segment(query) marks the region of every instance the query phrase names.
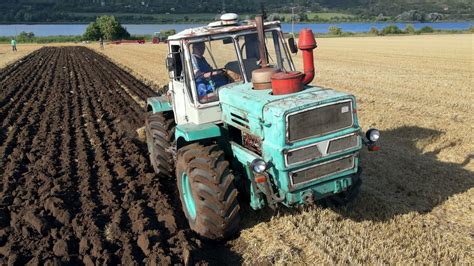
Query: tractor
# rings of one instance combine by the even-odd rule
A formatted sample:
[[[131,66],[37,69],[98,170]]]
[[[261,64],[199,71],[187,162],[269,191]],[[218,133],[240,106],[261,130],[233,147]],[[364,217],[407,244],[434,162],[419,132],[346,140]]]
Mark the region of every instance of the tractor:
[[[156,32],[153,33],[152,43],[154,44],[165,43],[167,42],[167,38],[172,35],[176,34],[176,31],[173,29],[169,30],[167,30]]]
[[[170,79],[167,91],[160,96],[147,98],[146,137],[151,164],[158,176],[175,176],[182,208],[192,230],[205,239],[220,240],[229,238],[238,232],[241,218],[241,206],[246,203],[254,210],[270,207],[274,209],[283,206],[290,207],[327,201],[341,205],[346,204],[357,196],[361,183],[360,151],[365,146],[372,151],[378,150],[379,130],[371,129],[364,133],[358,122],[356,100],[353,95],[317,86],[309,85],[315,76],[313,52],[317,45],[312,30],[304,29],[299,34],[298,43],[292,38],[286,39],[278,21],[264,22],[260,15],[253,20],[239,20],[238,15],[231,13],[222,15],[221,20],[213,22],[206,26],[188,29],[168,37],[167,42],[169,53],[165,61]],[[291,57],[299,49],[303,57],[304,72],[297,72]]]

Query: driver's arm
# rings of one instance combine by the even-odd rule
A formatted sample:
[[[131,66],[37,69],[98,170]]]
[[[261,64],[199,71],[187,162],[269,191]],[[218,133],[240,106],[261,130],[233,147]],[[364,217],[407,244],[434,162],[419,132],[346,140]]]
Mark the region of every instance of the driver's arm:
[[[204,73],[203,77],[206,78],[212,77],[210,76],[212,75],[218,75],[222,73],[221,71],[211,71],[213,72],[208,72]]]
[[[198,77],[202,75],[202,77],[207,78],[209,78],[213,75],[217,75],[221,73],[220,71],[212,71],[212,69],[208,72],[203,72],[199,69],[199,65],[195,56],[193,54],[192,59],[192,64],[195,78],[196,77]],[[210,69],[210,66],[209,67]]]

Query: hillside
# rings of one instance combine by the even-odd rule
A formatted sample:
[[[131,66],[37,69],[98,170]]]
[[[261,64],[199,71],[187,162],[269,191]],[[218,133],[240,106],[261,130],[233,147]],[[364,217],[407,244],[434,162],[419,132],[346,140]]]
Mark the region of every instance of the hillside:
[[[233,0],[89,0],[68,1],[62,0],[5,0],[0,2],[0,23],[56,22],[89,22],[94,20],[96,15],[105,13],[117,15],[122,22],[164,23],[208,21],[212,14],[220,13],[224,10],[244,14],[251,14],[260,13],[262,3],[268,13],[291,13],[291,7],[296,7],[295,11],[302,16],[302,20],[326,21],[393,20],[417,21],[430,20],[460,20],[473,19],[472,5],[469,0],[424,0],[420,1],[408,0],[357,0],[353,1],[345,0],[269,0],[257,1],[245,0],[241,1]],[[307,12],[338,13],[346,14],[346,16],[338,16],[327,18],[320,16],[308,19],[304,16]],[[207,16],[194,16],[199,13],[207,13]],[[174,19],[173,14],[182,14]],[[438,14],[433,17],[429,15],[431,13]]]

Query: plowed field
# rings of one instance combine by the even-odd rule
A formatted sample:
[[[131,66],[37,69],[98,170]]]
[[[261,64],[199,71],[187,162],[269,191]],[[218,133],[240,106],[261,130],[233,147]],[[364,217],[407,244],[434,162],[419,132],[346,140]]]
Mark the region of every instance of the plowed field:
[[[158,181],[148,163],[146,148],[136,138],[136,129],[143,125],[143,109],[136,101],[154,95],[153,91],[101,56],[84,47],[65,47],[61,48],[43,48],[34,52],[18,63],[0,71],[0,177],[0,264],[13,263],[19,264],[55,262],[112,264],[121,263],[125,265],[147,262],[174,263],[187,261],[192,248],[182,221],[178,221],[173,191],[165,181]]]

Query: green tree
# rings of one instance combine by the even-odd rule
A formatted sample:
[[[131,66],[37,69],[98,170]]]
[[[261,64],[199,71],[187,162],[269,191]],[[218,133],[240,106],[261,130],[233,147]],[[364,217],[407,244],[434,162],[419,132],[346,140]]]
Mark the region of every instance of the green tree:
[[[88,25],[88,26],[85,33],[83,34],[83,38],[86,40],[90,40],[95,41],[99,40],[102,36],[101,30],[96,22],[93,22]]]
[[[404,28],[405,33],[411,34],[415,34],[416,32],[416,31],[413,25],[412,24],[408,24],[407,26],[406,24],[405,30]]]
[[[306,13],[305,12],[301,12],[297,15],[299,15],[299,21],[302,22],[306,22],[308,21],[308,17]]]
[[[389,34],[402,34],[403,32],[398,26],[394,25],[390,25],[382,29],[381,33],[384,35]]]
[[[20,42],[32,42],[35,36],[33,32],[27,32],[23,31],[19,33],[16,39]]]
[[[375,35],[379,35],[379,32],[377,28],[373,27],[371,27],[371,30],[370,28],[369,33]]]
[[[434,29],[433,28],[429,26],[426,26],[422,28],[417,32],[422,33],[433,33],[434,31]]]
[[[330,34],[335,35],[341,35],[342,33],[342,29],[336,26],[330,26],[329,29]]]
[[[113,40],[130,37],[130,35],[126,30],[118,21],[114,16],[99,16],[96,21],[99,27],[101,32],[104,39],[109,40]]]
[[[84,40],[97,40],[101,38],[108,40],[126,39],[130,37],[130,35],[127,31],[119,22],[114,16],[101,16],[96,19],[96,22],[91,23],[87,28],[83,36]]]

